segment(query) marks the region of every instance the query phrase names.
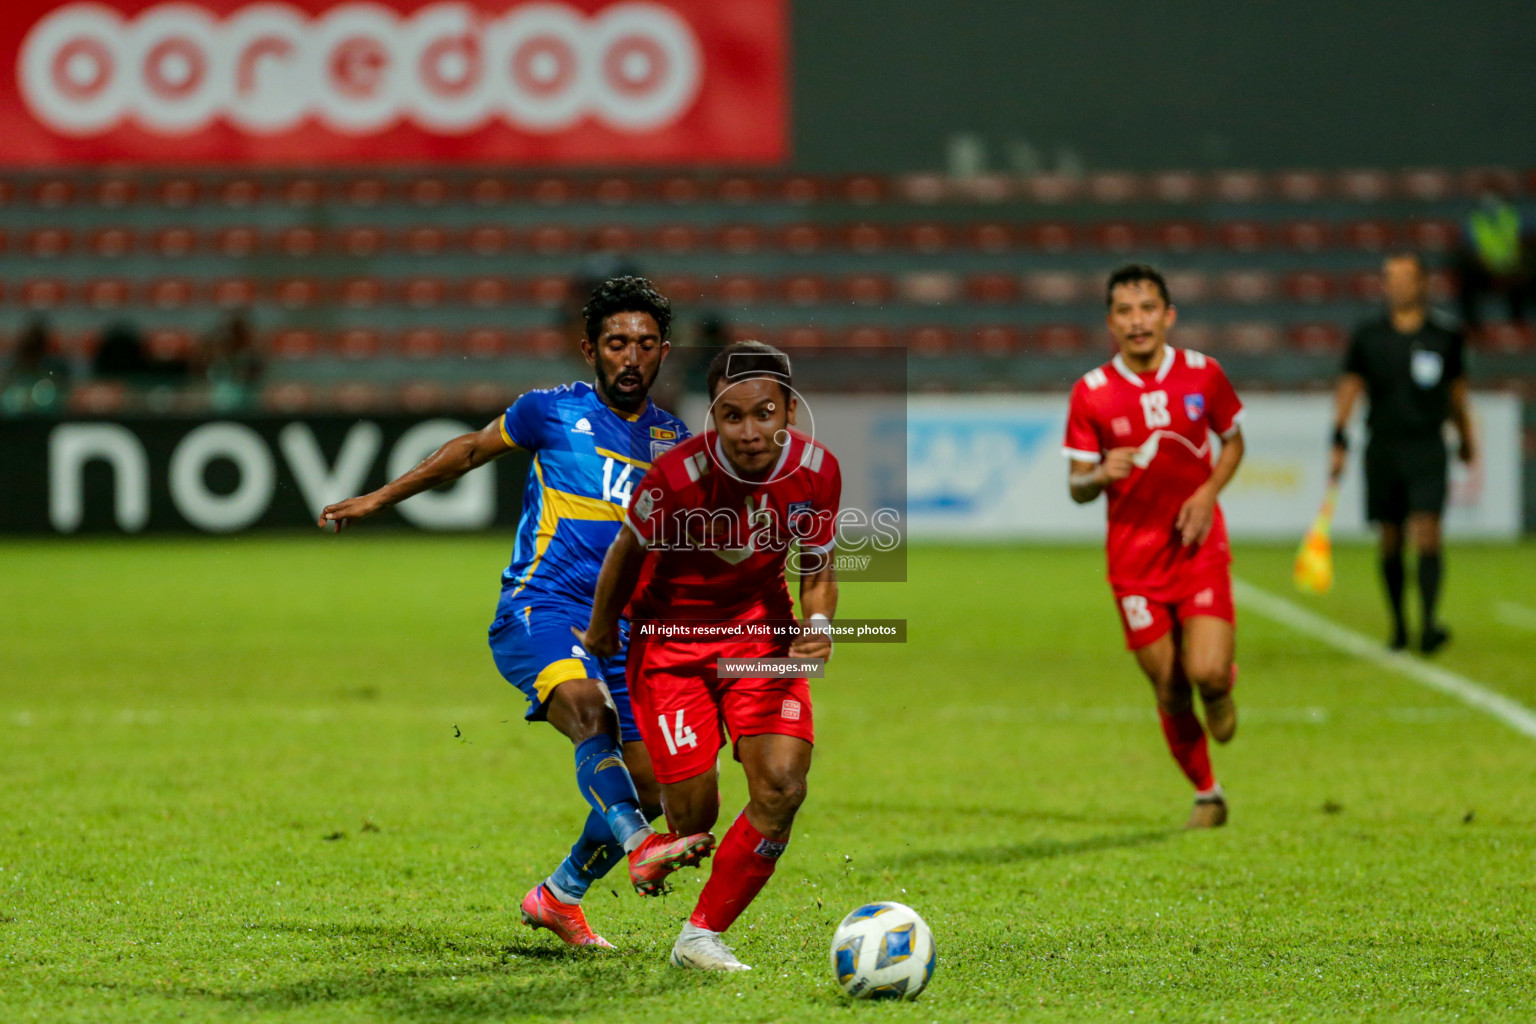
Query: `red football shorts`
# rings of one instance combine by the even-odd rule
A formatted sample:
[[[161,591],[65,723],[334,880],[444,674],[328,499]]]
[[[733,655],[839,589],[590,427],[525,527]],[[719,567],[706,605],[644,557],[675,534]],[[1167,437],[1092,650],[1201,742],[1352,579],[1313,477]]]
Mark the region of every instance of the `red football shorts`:
[[[659,783],[677,783],[713,768],[728,735],[736,741],[747,736],[767,734],[790,735],[814,742],[812,708],[807,678],[718,678],[715,665],[719,658],[785,657],[784,648],[760,642],[631,642],[628,653],[627,676],[635,718]]]
[[[1138,593],[1136,589],[1112,585],[1126,639],[1127,649],[1134,650],[1147,646],[1167,634],[1176,622],[1181,624],[1191,618],[1208,615],[1235,624],[1235,616],[1230,573],[1226,564],[1221,564],[1192,573],[1186,584],[1177,591],[1180,595],[1176,600],[1160,600]]]

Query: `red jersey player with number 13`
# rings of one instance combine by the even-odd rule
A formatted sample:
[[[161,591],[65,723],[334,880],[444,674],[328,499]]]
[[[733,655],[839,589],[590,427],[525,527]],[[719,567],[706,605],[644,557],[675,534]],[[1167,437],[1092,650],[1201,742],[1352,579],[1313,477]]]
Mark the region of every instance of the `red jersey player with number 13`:
[[[1217,498],[1244,456],[1240,401],[1216,360],[1167,345],[1167,333],[1177,318],[1162,275],[1149,265],[1131,265],[1113,272],[1107,284],[1108,326],[1120,350],[1113,360],[1083,376],[1072,390],[1064,452],[1071,461],[1069,484],[1072,499],[1082,504],[1108,493],[1107,570],[1129,647],[1153,686],[1165,737],[1173,756],[1198,792],[1187,828],[1219,826],[1227,820],[1227,805],[1210,763],[1205,731],[1224,744],[1236,731],[1236,714],[1230,691],[1234,678],[1234,617],[1230,573],[1230,547]],[[1193,710],[1193,689],[1200,691],[1205,713],[1205,729]],[[1221,440],[1220,455],[1212,465],[1213,435]]]
[[[590,653],[601,658],[617,650],[620,613],[633,594],[627,674],[637,721],[654,767],[667,820],[692,834],[712,829],[719,813],[718,754],[728,734],[747,777],[749,800],[714,852],[713,869],[672,951],[672,964],[695,970],[746,971],[721,936],[765,885],[787,846],[795,814],[804,799],[814,737],[808,674],[799,659],[826,659],[831,653],[830,623],[838,597],[832,558],[842,482],[836,457],[812,438],[793,430],[797,405],[787,355],[759,342],[740,342],[717,353],[707,372],[711,428],[659,456],[641,482],[599,575],[589,627],[579,638]],[[726,624],[748,636],[681,641],[653,635],[663,625],[699,629],[706,623]],[[799,578],[801,623],[796,623],[785,570]],[[781,636],[753,636],[775,623],[787,627]]]

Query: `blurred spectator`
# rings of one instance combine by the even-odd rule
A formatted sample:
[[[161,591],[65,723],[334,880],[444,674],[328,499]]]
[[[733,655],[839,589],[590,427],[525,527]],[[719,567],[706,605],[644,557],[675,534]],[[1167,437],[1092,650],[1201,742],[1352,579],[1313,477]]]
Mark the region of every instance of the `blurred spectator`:
[[[206,378],[211,387],[210,401],[215,409],[228,410],[242,407],[248,403],[254,393],[264,368],[256,349],[248,313],[242,311],[231,314],[207,340],[204,354]]]
[[[1480,330],[1482,322],[1482,299],[1487,295],[1503,295],[1512,322],[1525,323],[1525,303],[1532,286],[1533,248],[1526,224],[1520,212],[1507,196],[1489,188],[1468,218],[1465,241],[1458,258],[1461,314],[1468,331]]]
[[[573,346],[585,333],[585,323],[581,310],[593,293],[604,281],[623,276],[641,276],[640,270],[628,257],[610,250],[597,249],[584,256],[574,273],[559,325]]]
[[[103,329],[92,362],[92,375],[99,379],[131,379],[145,377],[150,371],[151,365],[143,336],[133,324],[119,320]]]
[[[62,405],[68,385],[68,367],[62,360],[50,355],[51,333],[45,318],[37,317],[29,322],[17,339],[12,359],[0,377],[0,409],[9,414],[50,411]]]

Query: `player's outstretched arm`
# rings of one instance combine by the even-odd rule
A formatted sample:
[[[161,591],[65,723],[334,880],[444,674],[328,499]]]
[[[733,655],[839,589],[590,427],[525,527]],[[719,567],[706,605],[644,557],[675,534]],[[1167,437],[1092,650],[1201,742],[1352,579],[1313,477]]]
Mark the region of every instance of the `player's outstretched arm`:
[[[790,657],[813,659],[825,659],[830,657],[832,650],[830,624],[835,615],[838,596],[838,589],[831,550],[820,554],[818,565],[805,567],[810,571],[802,572],[799,595],[802,633],[791,643]]]
[[[445,443],[411,470],[373,492],[329,505],[322,510],[318,523],[322,528],[332,525],[338,533],[349,520],[365,518],[421,492],[452,482],[472,470],[511,450],[502,435],[501,422],[499,417],[480,431],[461,435]]]
[[[638,583],[647,549],[629,527],[620,529],[606,554],[599,575],[589,624],[585,632],[572,629],[578,640],[589,653],[596,657],[612,657],[620,650],[619,625],[623,610]]]
[[[1348,446],[1346,429],[1355,405],[1364,390],[1364,381],[1360,374],[1346,371],[1341,377],[1335,391],[1335,409],[1330,460],[1330,479],[1337,481],[1344,471],[1347,456]]]
[[[1131,447],[1122,447],[1109,450],[1098,464],[1073,459],[1069,464],[1069,491],[1074,501],[1081,504],[1092,502],[1112,483],[1128,476],[1134,467],[1133,458],[1137,449]]]
[[[1220,454],[1210,476],[1181,507],[1174,526],[1180,533],[1182,543],[1187,546],[1204,543],[1214,521],[1214,511],[1218,496],[1235,473],[1245,453],[1245,443],[1240,429],[1235,429],[1230,436],[1223,439]]]

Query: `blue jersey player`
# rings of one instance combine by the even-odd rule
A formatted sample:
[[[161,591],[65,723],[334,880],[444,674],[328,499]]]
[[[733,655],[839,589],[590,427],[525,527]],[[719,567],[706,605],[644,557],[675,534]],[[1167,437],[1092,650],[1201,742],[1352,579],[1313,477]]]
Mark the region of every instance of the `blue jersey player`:
[[[632,885],[645,896],[663,892],[666,876],[679,867],[696,865],[713,849],[714,836],[656,833],[647,823],[660,814],[659,790],[631,711],[623,651],[610,658],[593,658],[573,636],[588,623],[602,559],[621,526],[632,493],[658,454],[689,435],[682,422],[651,403],[648,394],[669,349],[670,303],[643,278],[619,277],[601,284],[583,309],[586,333],[580,347],[597,380],[526,393],[485,429],[449,441],[412,470],[374,492],[325,507],[319,524],[340,530],[348,520],[364,518],[420,492],[450,482],[517,447],[533,454],[512,560],[502,576],[502,591],[489,639],[496,666],[529,700],[528,720],[547,720],[574,743],[577,786],[591,808],[582,834],[558,869],[526,895],[520,911],[525,924],[550,929],[569,945],[611,947],[588,926],[580,904],[588,888],[627,855]]]

